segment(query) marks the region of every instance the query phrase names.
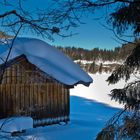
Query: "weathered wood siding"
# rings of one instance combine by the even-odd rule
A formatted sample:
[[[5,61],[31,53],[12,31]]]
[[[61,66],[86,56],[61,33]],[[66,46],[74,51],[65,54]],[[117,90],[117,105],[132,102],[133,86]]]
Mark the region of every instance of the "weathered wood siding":
[[[24,58],[19,58],[17,62],[6,68],[3,78],[2,84],[0,86],[0,117],[2,118],[12,116],[21,116],[19,115],[27,116],[31,116],[34,120],[34,124],[35,126],[40,125],[44,125],[48,124],[57,123],[61,121],[66,121],[66,123],[69,119],[69,88],[53,79],[41,71],[36,67],[32,64],[31,64]]]
[[[24,58],[23,59],[22,57],[17,59],[17,64],[16,62],[11,65],[9,64],[10,66],[6,68],[6,69],[3,76],[2,84],[22,84],[20,83],[24,84],[27,83],[25,84],[37,83],[37,84],[41,83],[56,82],[55,80],[50,77],[45,73],[43,72],[38,68],[34,65],[30,63]]]

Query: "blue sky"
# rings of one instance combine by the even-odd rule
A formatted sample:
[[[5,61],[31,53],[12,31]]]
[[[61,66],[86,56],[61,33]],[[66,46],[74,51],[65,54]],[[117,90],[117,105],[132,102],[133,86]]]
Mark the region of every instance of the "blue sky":
[[[95,48],[96,47],[110,49],[120,46],[120,44],[112,38],[115,38],[113,33],[109,30],[102,26],[101,24],[105,24],[105,22],[102,18],[102,20],[93,20],[93,16],[91,15],[87,17],[83,17],[81,20],[86,24],[83,24],[79,25],[79,27],[71,29],[70,31],[74,33],[78,33],[78,34],[71,37],[64,38],[56,36],[54,36],[54,40],[53,42],[49,40],[45,39],[45,41],[53,45],[60,46],[58,45],[65,46],[72,46],[84,48],[89,49]],[[47,0],[32,0],[28,1],[25,1],[25,9],[30,10],[34,7],[34,8],[38,7],[40,9],[45,9],[50,5],[45,1]],[[94,17],[98,17],[103,14],[104,11],[102,10],[96,13],[95,13]],[[24,34],[21,36],[28,36],[35,37],[35,36],[29,33],[30,34]],[[0,7],[1,9],[1,11],[5,11],[4,7]],[[9,0],[11,1],[13,0]]]
[[[78,34],[71,37],[63,38],[59,37],[53,38],[56,40],[53,42],[49,42],[52,44],[66,46],[73,46],[85,48],[90,49],[97,47],[102,48],[111,49],[120,46],[120,44],[114,39],[115,37],[112,31],[111,31],[107,29],[101,25],[100,21],[91,19],[90,20],[89,18],[84,21],[85,23],[76,28],[72,29],[73,34],[74,33],[78,33]]]
[[[57,37],[53,38],[56,40],[54,42],[50,42],[51,44],[67,46],[71,46],[80,47],[88,49],[91,49],[97,47],[104,49],[104,48],[108,49],[112,49],[121,45],[120,43],[119,43],[115,40],[116,38],[113,32],[102,25],[108,26],[106,27],[110,26],[106,24],[105,17],[106,9],[101,9],[92,14],[86,14],[84,18],[83,16],[80,20],[85,23],[84,24],[80,24],[79,27],[78,27],[71,29],[72,33],[76,33],[78,34],[71,37],[65,38]],[[103,18],[100,18],[101,17]],[[99,18],[101,19],[98,19]]]

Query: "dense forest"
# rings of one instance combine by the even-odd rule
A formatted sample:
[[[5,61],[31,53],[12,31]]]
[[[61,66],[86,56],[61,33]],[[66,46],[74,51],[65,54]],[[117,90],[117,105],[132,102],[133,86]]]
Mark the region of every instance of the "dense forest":
[[[111,50],[104,49],[94,48],[90,50],[85,49],[81,48],[71,47],[64,47],[58,46],[57,48],[66,54],[74,60],[86,60],[91,61],[96,60],[111,61],[115,61],[124,60],[134,47],[134,45],[130,43],[126,44],[125,44],[120,47],[117,47]]]
[[[111,50],[104,49],[94,48],[90,50],[81,48],[71,47],[65,47],[57,46],[57,48],[68,56],[70,57],[84,69],[88,72],[94,73],[99,72],[99,73],[106,72],[113,72],[111,71],[115,69],[114,68],[119,66],[126,58],[131,52],[135,46],[136,43],[140,43],[140,40],[138,40],[133,43],[128,43],[124,44],[120,47],[117,47]]]

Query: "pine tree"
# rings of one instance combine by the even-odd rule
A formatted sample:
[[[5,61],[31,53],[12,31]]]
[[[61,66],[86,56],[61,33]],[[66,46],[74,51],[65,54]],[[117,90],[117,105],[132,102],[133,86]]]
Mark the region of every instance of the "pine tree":
[[[99,72],[101,75],[103,68],[103,64],[101,62],[99,68]]]
[[[113,84],[117,83],[121,78],[125,79],[125,81],[128,81],[133,73],[133,75],[139,74],[140,70],[140,43],[138,43],[135,48],[132,52],[127,58],[123,65],[122,65],[111,74],[111,75],[107,80],[108,82]],[[140,108],[140,78],[137,76],[134,82],[129,83],[129,84],[122,89],[114,89],[111,94],[112,98],[120,102],[121,103],[125,104],[125,107],[128,107],[130,109],[139,110]]]
[[[90,66],[89,68],[89,72],[94,73],[96,68],[96,66],[95,61],[93,61]]]
[[[105,127],[98,135],[96,139],[97,140],[113,140],[115,139],[120,140],[127,139],[136,140],[140,140],[140,78],[137,76],[134,82],[131,82],[121,89],[113,89],[110,96],[115,100],[119,102],[119,103],[123,103],[125,105],[125,109],[116,115],[111,118]],[[140,43],[135,44],[135,48],[132,52],[127,58],[123,65],[121,65],[118,69],[114,70],[110,77],[109,76],[107,80],[110,84],[114,84],[116,83],[121,79],[125,79],[125,81],[128,81],[131,77],[132,74],[136,75],[137,73],[139,76],[140,72]]]

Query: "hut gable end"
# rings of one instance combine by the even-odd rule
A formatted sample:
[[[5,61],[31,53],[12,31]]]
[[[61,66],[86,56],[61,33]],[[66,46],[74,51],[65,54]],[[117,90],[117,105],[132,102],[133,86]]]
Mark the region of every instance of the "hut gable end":
[[[19,84],[17,83],[22,84],[20,83],[27,84],[31,84],[35,83],[37,84],[42,83],[46,83],[59,82],[57,81],[42,71],[37,67],[33,64],[28,61],[25,55],[20,55],[22,56],[19,56],[7,62],[7,64],[6,64],[2,81],[2,84]],[[4,64],[3,63],[0,67],[1,70],[4,66]]]

